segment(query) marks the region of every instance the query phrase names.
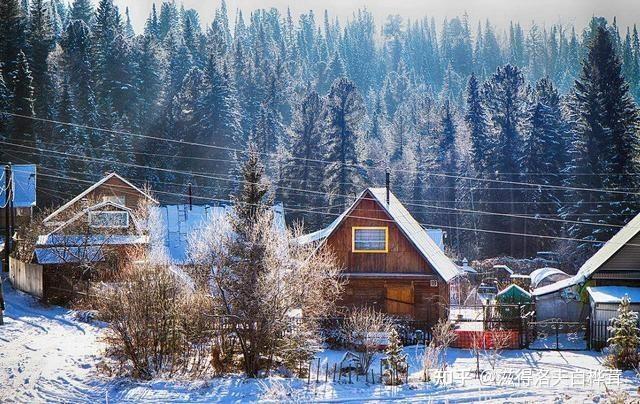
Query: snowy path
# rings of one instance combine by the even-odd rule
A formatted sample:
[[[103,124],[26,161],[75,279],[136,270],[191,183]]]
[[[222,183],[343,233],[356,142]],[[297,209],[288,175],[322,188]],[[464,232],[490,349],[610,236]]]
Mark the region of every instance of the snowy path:
[[[234,376],[203,381],[163,381],[139,382],[128,379],[107,378],[96,370],[104,348],[101,337],[103,331],[100,327],[77,320],[73,311],[54,306],[44,307],[27,295],[15,291],[5,282],[6,311],[5,316],[6,324],[0,328],[0,403],[79,402],[160,402],[254,402],[260,399],[266,385],[280,385],[288,395],[279,398],[288,400],[326,402],[423,402],[436,403],[509,402],[596,402],[605,389],[595,386],[571,386],[565,381],[556,386],[518,386],[483,384],[474,378],[445,386],[438,386],[420,382],[420,359],[422,347],[406,347],[405,352],[409,355],[413,381],[408,386],[390,387],[379,385],[369,385],[362,381],[352,383],[311,383],[298,379],[247,380],[239,376]],[[593,352],[505,351],[498,368],[504,370],[524,370],[561,372],[590,371],[602,369],[601,354]],[[450,369],[466,371],[475,367],[475,360],[468,351],[451,349],[446,356]],[[628,391],[637,399],[638,380],[631,372],[622,375],[620,388]],[[321,362],[332,364],[340,360],[344,352],[328,350],[321,353]]]

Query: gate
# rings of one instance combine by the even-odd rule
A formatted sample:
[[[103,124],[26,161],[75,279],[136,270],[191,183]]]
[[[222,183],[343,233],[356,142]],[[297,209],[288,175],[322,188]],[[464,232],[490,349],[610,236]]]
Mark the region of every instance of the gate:
[[[526,337],[526,344],[529,349],[536,350],[560,350],[573,351],[586,350],[590,349],[589,342],[589,331],[588,322],[541,321],[537,322],[530,322],[527,324]]]

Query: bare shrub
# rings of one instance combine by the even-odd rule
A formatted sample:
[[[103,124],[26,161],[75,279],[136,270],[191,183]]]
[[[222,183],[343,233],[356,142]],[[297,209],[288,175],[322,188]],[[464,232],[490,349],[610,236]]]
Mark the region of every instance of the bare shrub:
[[[425,381],[431,381],[431,372],[446,369],[446,354],[447,350],[456,337],[452,324],[448,320],[440,319],[432,328],[432,336],[431,340],[425,348],[425,351],[423,357],[423,377]]]
[[[509,347],[511,343],[511,336],[508,332],[497,330],[493,331],[487,331],[491,341],[490,346],[484,348],[485,354],[484,355],[492,370],[494,371],[500,360],[503,350]]]
[[[375,355],[386,341],[385,340],[392,327],[391,319],[385,314],[376,310],[371,307],[359,307],[351,310],[345,319],[343,326],[343,331],[345,339],[349,348],[354,350],[358,353],[360,369],[359,370],[360,374],[367,374]]]
[[[97,310],[101,319],[108,322],[107,334],[105,338],[112,358],[118,359],[120,370],[136,378],[149,379],[159,374],[171,376],[177,373],[200,376],[210,367],[211,337],[205,314],[212,311],[211,300],[205,296],[186,293],[183,285],[166,266],[145,261],[129,267],[121,273],[117,283],[94,291],[92,304]]]

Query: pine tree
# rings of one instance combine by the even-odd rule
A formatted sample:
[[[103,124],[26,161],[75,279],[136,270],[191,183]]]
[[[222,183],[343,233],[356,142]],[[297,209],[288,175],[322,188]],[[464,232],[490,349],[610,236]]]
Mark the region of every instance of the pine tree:
[[[26,48],[25,28],[25,23],[22,16],[21,7],[18,0],[4,0],[0,2],[0,39],[0,62],[4,75],[4,80],[11,89],[12,85],[12,73],[16,68],[19,54],[21,50]]]
[[[240,193],[233,197],[235,218],[232,224],[235,231],[241,238],[245,238],[249,237],[251,231],[258,217],[271,208],[270,193],[270,185],[265,173],[265,169],[261,161],[259,152],[254,145],[249,144],[247,158],[242,164],[241,172],[243,180]]]
[[[551,81],[547,79],[542,79],[537,83],[535,96],[536,100],[530,108],[525,137],[521,165],[523,174],[531,174],[535,182],[552,186],[561,183],[560,173],[564,166],[565,157],[564,126],[562,119],[558,94]],[[557,215],[560,204],[560,199],[557,190],[543,187],[530,187],[522,192],[523,200],[527,202],[524,207],[524,215],[552,219]],[[561,229],[558,222],[533,219],[525,221],[525,232],[535,234],[561,234]],[[524,239],[524,256],[531,255],[537,251],[546,250],[550,245],[549,240],[529,237]]]
[[[329,194],[329,204],[340,206],[336,210],[342,211],[346,209],[349,199],[358,192],[365,177],[365,171],[360,165],[360,160],[356,146],[365,113],[362,99],[354,84],[346,78],[341,78],[334,82],[327,98],[327,128],[325,142],[325,160],[333,162],[325,166],[325,187]]]
[[[471,147],[472,159],[475,171],[479,174],[484,173],[490,150],[492,141],[488,133],[487,118],[482,101],[479,84],[475,74],[472,73],[468,82],[467,89],[465,121],[469,130],[471,141]]]
[[[20,50],[15,66],[15,69],[12,75],[13,89],[13,97],[12,95],[13,106],[12,111],[21,117],[14,117],[13,122],[13,134],[12,141],[21,144],[29,146],[35,145],[36,137],[34,130],[33,120],[29,118],[34,116],[33,103],[34,105],[33,94],[33,88],[32,84],[33,80],[28,62],[25,54]],[[38,158],[34,157],[32,163],[38,163]]]
[[[51,80],[51,74],[49,70],[48,57],[50,52],[53,48],[53,33],[51,29],[50,21],[44,0],[33,0],[31,8],[30,33],[29,38],[31,67],[32,71],[35,103],[34,107],[36,115],[40,117],[50,117],[52,114],[52,101],[54,97]]]
[[[458,186],[456,179],[453,175],[458,172],[458,154],[456,144],[456,130],[454,123],[450,104],[447,99],[442,108],[440,123],[440,132],[437,158],[436,163],[436,172],[447,175],[448,176],[439,178],[437,182],[440,187],[439,196],[439,206],[456,208],[458,196],[457,190]],[[459,236],[458,231],[454,228],[458,227],[458,217],[456,212],[451,210],[442,210],[438,212],[439,219],[438,222],[442,224],[450,234],[455,235],[451,240],[455,240],[455,247],[459,248]]]
[[[93,22],[94,13],[93,6],[91,0],[74,0],[72,4],[71,11],[71,20],[80,20],[89,26],[91,26]]]
[[[639,149],[636,133],[638,126],[638,112],[629,92],[629,87],[622,74],[622,67],[609,31],[605,26],[598,25],[594,29],[579,79],[576,81],[570,106],[570,114],[574,138],[572,144],[570,173],[575,174],[570,180],[570,185],[576,188],[615,189],[636,187],[636,176],[640,171],[635,158]],[[566,206],[563,210],[564,217],[573,219],[592,215],[609,224],[622,225],[627,221],[626,215],[638,211],[638,200],[634,196],[622,194],[574,191],[568,197],[576,203]],[[603,242],[610,239],[617,229],[610,227],[602,227],[574,224],[568,228],[571,238]],[[592,243],[587,242],[579,244],[579,250],[583,257],[587,256],[593,247]],[[585,176],[580,173],[596,173],[600,175]]]
[[[386,368],[383,373],[383,377],[386,385],[399,385],[404,383],[408,371],[407,364],[407,355],[403,353],[403,346],[399,335],[395,328],[391,328],[388,339],[388,344],[385,350],[386,360],[385,366]]]
[[[608,361],[611,366],[623,370],[636,369],[640,361],[640,354],[637,352],[640,347],[640,328],[638,328],[638,313],[631,310],[631,300],[627,294],[622,299],[618,311],[618,315],[613,321],[613,325],[609,327],[613,335],[606,341],[610,344],[611,352]]]
[[[484,84],[483,97],[485,106],[493,127],[495,143],[487,161],[487,172],[494,173],[496,180],[515,182],[519,180],[521,148],[522,142],[521,128],[525,117],[524,110],[527,100],[527,94],[523,76],[518,68],[510,65],[506,65],[498,68],[489,81]],[[517,213],[516,203],[520,198],[517,187],[511,184],[497,183],[490,183],[490,188],[487,192],[487,198],[491,201],[484,210],[512,215]],[[493,255],[507,253],[514,257],[522,254],[522,243],[518,243],[516,237],[507,236],[503,234],[487,234],[488,248],[492,249],[488,253]],[[504,232],[517,233],[522,233],[522,221],[513,216],[492,216],[486,220],[490,223],[490,229]]]
[[[288,149],[289,159],[284,171],[284,184],[289,188],[309,190],[317,190],[323,179],[323,175],[320,164],[312,161],[323,155],[322,144],[322,136],[325,125],[325,113],[323,101],[317,93],[312,91],[295,108],[289,136],[291,140]],[[323,196],[318,193],[294,191],[285,191],[288,203],[300,205],[304,209],[313,209],[324,204]],[[303,219],[306,226],[310,228],[318,228],[323,222],[323,215],[318,215],[303,213],[297,214],[292,211],[293,219]]]

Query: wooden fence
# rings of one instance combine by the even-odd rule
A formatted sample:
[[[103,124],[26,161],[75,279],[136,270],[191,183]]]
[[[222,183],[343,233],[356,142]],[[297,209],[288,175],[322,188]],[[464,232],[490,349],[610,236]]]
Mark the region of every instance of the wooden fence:
[[[25,292],[37,297],[42,298],[43,296],[43,268],[41,265],[23,262],[13,258],[10,258],[10,265],[9,278],[14,288]]]

